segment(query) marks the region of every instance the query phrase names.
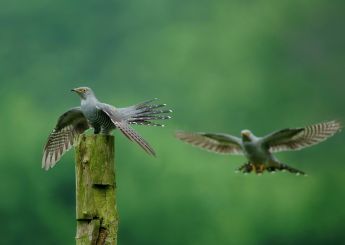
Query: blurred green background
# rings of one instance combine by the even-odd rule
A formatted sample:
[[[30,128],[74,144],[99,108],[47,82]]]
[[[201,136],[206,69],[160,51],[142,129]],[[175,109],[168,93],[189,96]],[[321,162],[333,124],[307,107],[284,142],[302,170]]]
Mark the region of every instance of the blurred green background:
[[[273,130],[304,125],[332,119],[345,120],[344,110],[345,98],[345,28],[344,1],[316,0],[312,1],[284,0],[239,1],[169,0],[84,1],[4,0],[0,2],[0,37],[1,91],[0,188],[1,244],[74,244],[75,228],[75,186],[73,151],[65,155],[57,167],[48,172],[41,170],[42,148],[59,115],[69,108],[79,104],[79,98],[68,90],[86,84],[94,89],[100,100],[121,107],[156,97],[174,110],[174,119],[168,122],[166,128],[135,127],[157,150],[158,158],[149,157],[137,146],[116,132],[116,161],[118,188],[118,206],[120,214],[119,245],[146,244],[152,245],[263,244],[344,244],[345,199],[344,134],[339,134],[324,143],[302,151],[277,154],[281,160],[308,173],[309,177],[299,177],[287,173],[267,174],[260,176],[235,174],[234,170],[246,161],[243,157],[218,155],[197,149],[176,140],[173,135],[175,130],[225,132],[238,135],[241,129],[248,128],[258,135],[263,135]]]

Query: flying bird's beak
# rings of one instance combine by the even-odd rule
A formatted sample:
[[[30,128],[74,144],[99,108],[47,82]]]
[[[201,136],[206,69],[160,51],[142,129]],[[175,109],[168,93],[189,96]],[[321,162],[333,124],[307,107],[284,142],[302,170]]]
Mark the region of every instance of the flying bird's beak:
[[[78,90],[75,88],[71,89],[72,92],[74,92],[78,93]]]

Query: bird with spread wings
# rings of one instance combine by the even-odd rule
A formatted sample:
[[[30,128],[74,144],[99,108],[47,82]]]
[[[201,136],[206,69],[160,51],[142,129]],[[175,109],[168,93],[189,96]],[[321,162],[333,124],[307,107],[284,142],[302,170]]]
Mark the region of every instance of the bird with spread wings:
[[[131,106],[123,108],[117,108],[111,105],[100,102],[96,97],[93,91],[87,87],[80,87],[71,90],[80,96],[81,100],[81,106],[72,108],[60,116],[55,127],[49,136],[44,147],[42,162],[42,168],[47,170],[55,166],[65,152],[72,148],[76,143],[79,135],[83,133],[90,128],[93,128],[95,134],[109,134],[117,128],[130,140],[136,143],[145,151],[151,155],[155,155],[155,152],[148,142],[139,135],[130,125],[165,126],[152,121],[169,119],[172,117],[167,115],[171,110],[160,109],[167,104],[152,104],[156,99],[150,100]]]
[[[176,137],[183,141],[193,145],[216,153],[225,154],[234,154],[243,155],[247,158],[248,162],[240,167],[238,170],[244,173],[249,173],[253,171],[260,174],[265,171],[271,172],[285,170],[297,174],[306,175],[303,171],[293,168],[279,161],[273,154],[277,152],[286,151],[298,150],[315,145],[327,139],[342,129],[342,125],[337,121],[329,121],[308,126],[301,128],[290,128],[277,131],[262,137],[257,137],[249,130],[241,130],[241,138],[227,134],[219,133],[199,133],[177,132]]]

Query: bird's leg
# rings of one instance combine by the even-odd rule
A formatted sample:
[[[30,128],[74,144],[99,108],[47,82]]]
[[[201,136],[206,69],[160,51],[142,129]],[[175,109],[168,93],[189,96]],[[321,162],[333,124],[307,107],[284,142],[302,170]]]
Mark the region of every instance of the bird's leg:
[[[100,134],[105,135],[109,135],[111,133],[111,129],[105,127],[101,127]]]
[[[242,165],[237,171],[244,173],[250,173],[253,169],[253,165],[249,163],[245,163],[247,164]]]
[[[264,172],[266,168],[264,164],[259,164],[256,166],[254,166],[254,169],[257,174],[260,174]]]
[[[293,173],[297,175],[306,175],[305,172],[302,171],[291,167],[285,164],[283,164],[281,163],[277,169],[282,171],[287,170],[288,172]]]
[[[237,171],[242,172],[243,171],[247,164],[242,165],[240,168],[239,167]]]
[[[101,128],[99,127],[94,127],[94,134],[99,134],[101,130]]]

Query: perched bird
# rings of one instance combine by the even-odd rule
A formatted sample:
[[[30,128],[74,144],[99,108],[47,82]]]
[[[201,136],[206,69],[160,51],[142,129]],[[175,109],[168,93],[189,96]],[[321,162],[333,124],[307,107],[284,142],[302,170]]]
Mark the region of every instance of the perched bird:
[[[172,110],[163,110],[160,108],[166,106],[166,104],[152,104],[156,99],[150,100],[131,106],[123,108],[118,108],[98,101],[93,91],[87,87],[78,87],[80,88],[71,89],[81,97],[81,106],[72,108],[60,116],[55,127],[49,136],[47,142],[44,147],[42,162],[42,168],[48,169],[54,167],[65,152],[72,148],[76,142],[77,137],[88,129],[93,128],[95,134],[110,134],[113,130],[117,128],[130,140],[135,142],[146,151],[149,155],[155,155],[154,151],[147,141],[146,141],[129,126],[132,124],[155,126],[165,126],[151,121],[152,120],[160,120],[169,119],[172,117],[167,115]]]
[[[305,175],[304,172],[289,166],[279,161],[272,153],[283,151],[297,150],[317,144],[332,136],[342,128],[341,124],[337,121],[330,121],[312,125],[303,128],[285,129],[274,132],[263,137],[257,137],[249,130],[242,130],[241,133],[242,139],[231,135],[219,133],[197,133],[177,132],[176,137],[183,141],[210,151],[222,154],[233,154],[244,155],[247,159],[249,161],[237,170],[247,174],[253,171],[260,173],[266,171],[272,172],[282,170],[286,170],[292,173]]]

